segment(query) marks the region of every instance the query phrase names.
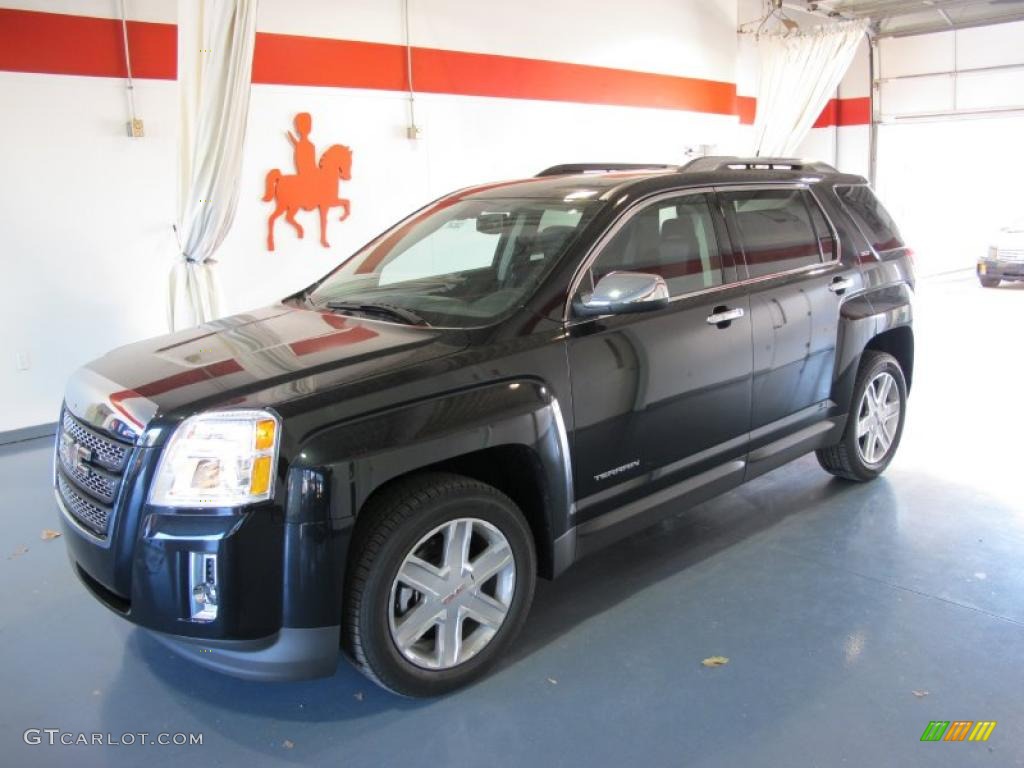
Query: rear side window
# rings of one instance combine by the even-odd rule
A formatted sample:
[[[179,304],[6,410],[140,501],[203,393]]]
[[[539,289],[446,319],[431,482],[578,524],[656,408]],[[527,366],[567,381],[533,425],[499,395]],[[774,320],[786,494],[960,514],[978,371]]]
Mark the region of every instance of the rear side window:
[[[835,186],[835,191],[847,212],[853,219],[862,233],[878,254],[904,247],[904,242],[895,223],[869,187],[865,185]]]
[[[755,278],[822,263],[821,246],[827,246],[826,242],[819,243],[819,236],[812,221],[812,210],[816,210],[816,204],[806,191],[801,189],[761,189],[723,192],[722,201],[739,234],[749,276]]]

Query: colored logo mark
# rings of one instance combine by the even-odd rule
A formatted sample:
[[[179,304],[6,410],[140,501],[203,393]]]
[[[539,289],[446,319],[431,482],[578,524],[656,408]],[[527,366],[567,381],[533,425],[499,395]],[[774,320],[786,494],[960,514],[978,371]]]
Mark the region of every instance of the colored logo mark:
[[[997,724],[997,721],[930,721],[919,741],[976,741],[983,742],[988,740]]]

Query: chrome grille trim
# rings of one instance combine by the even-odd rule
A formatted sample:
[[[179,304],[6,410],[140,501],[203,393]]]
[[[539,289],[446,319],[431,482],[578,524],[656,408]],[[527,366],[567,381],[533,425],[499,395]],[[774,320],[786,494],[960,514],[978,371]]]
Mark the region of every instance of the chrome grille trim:
[[[86,426],[76,419],[69,411],[65,410],[62,419],[61,431],[70,435],[75,442],[93,451],[93,461],[100,466],[112,472],[119,473],[123,472],[132,448],[130,444],[124,443],[103,435]]]
[[[58,491],[68,513],[79,523],[99,538],[105,539],[107,535],[107,529],[111,510],[94,503],[78,492],[66,478],[62,471],[58,471],[57,478]]]
[[[60,420],[60,428],[56,437],[55,476],[55,490],[65,517],[81,531],[101,543],[107,539],[114,508],[133,449],[132,444],[107,435],[84,424],[65,407]]]
[[[72,466],[66,461],[63,453],[58,449],[57,454],[60,466],[66,476],[77,486],[108,506],[113,504],[120,482],[120,478],[93,467],[86,465]]]

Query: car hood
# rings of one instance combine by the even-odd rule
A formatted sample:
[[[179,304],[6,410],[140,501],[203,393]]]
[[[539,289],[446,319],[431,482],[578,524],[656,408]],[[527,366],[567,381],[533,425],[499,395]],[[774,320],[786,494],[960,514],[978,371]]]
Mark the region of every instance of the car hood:
[[[998,250],[1024,250],[1024,226],[1012,226],[1001,229],[994,237],[993,244]]]
[[[463,333],[401,325],[278,304],[174,333],[123,346],[77,370],[69,380],[64,403],[73,414],[90,425],[135,440],[154,417],[189,409],[246,404],[250,394],[308,377],[305,387],[287,389],[282,396],[307,394],[316,388],[312,374],[331,370],[330,383],[354,381],[453,353],[465,346]]]

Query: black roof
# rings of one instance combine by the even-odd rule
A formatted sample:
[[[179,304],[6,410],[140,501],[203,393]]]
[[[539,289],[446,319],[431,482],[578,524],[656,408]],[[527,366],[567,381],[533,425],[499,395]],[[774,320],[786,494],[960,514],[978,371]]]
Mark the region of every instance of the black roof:
[[[682,166],[655,164],[595,163],[565,164],[546,169],[536,177],[477,186],[462,191],[460,196],[482,199],[521,197],[556,199],[607,199],[617,191],[642,187],[649,192],[674,188],[742,183],[807,181],[814,183],[825,179],[842,183],[866,183],[863,177],[839,172],[827,164],[787,158],[702,157]]]

